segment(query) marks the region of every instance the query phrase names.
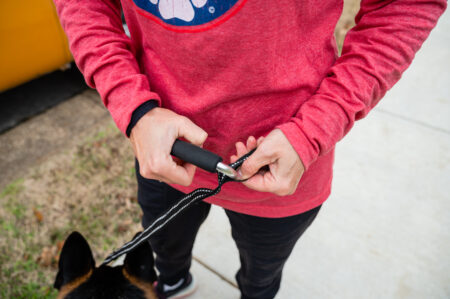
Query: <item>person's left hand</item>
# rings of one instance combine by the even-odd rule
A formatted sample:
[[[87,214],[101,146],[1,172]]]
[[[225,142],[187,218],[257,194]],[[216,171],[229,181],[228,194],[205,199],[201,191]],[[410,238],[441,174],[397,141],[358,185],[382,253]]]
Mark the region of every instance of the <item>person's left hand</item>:
[[[245,144],[241,142],[236,142],[236,154],[230,157],[231,162],[235,161],[244,154],[257,147],[255,151],[241,166],[240,171],[243,179],[250,178],[242,183],[249,188],[257,191],[266,192],[270,192],[280,196],[289,195],[294,193],[304,171],[304,167],[298,155],[286,137],[280,129],[275,129],[265,137],[261,137],[257,140],[251,135]]]

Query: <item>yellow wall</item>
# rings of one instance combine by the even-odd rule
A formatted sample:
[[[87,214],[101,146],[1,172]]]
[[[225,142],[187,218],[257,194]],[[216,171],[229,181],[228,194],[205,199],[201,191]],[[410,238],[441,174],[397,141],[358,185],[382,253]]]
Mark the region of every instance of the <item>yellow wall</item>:
[[[0,0],[0,92],[15,86],[39,76],[57,69],[72,60],[66,37],[60,25],[52,0]]]

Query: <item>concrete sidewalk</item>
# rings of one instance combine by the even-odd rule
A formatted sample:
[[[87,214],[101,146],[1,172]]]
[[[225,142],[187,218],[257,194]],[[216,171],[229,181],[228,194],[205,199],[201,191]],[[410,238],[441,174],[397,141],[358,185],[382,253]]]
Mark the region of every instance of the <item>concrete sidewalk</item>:
[[[450,182],[450,50],[450,15],[447,11],[418,54],[414,62],[399,82],[365,120],[360,121],[345,139],[338,144],[332,196],[325,204],[315,222],[297,245],[285,268],[282,285],[278,298],[450,298],[450,191],[448,186]],[[230,235],[230,228],[224,212],[219,208],[214,207],[207,221],[202,227],[194,249],[195,258],[202,263],[195,262],[193,272],[199,277],[200,287],[194,298],[239,298],[239,293],[235,286],[234,275],[239,266],[238,254]]]

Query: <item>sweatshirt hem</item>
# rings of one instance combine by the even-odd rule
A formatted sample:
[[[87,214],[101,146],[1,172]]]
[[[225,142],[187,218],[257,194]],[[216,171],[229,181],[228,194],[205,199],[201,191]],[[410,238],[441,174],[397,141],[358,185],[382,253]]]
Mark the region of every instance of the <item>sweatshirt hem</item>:
[[[213,198],[205,199],[205,202],[216,205],[228,210],[253,216],[269,218],[282,218],[300,214],[315,208],[319,206],[325,202],[331,193],[331,182],[324,192],[313,198],[308,200],[299,202],[298,204],[282,206],[276,206],[262,205],[260,201],[256,204],[251,203],[247,204],[240,202],[241,203]]]

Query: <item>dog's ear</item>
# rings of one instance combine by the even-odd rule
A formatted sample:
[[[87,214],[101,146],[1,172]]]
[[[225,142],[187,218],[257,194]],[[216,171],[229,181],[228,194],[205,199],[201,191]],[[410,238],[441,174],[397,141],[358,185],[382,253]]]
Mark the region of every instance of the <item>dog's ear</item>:
[[[66,240],[62,249],[59,261],[59,269],[55,280],[54,287],[59,290],[64,285],[74,280],[87,274],[95,268],[95,261],[93,257],[92,252],[87,242],[81,234],[77,232],[72,232]]]
[[[127,272],[131,275],[140,279],[144,281],[152,283],[157,280],[157,276],[154,267],[154,263],[153,252],[151,247],[148,241],[146,241],[133,251],[128,253],[124,262],[124,267]]]

